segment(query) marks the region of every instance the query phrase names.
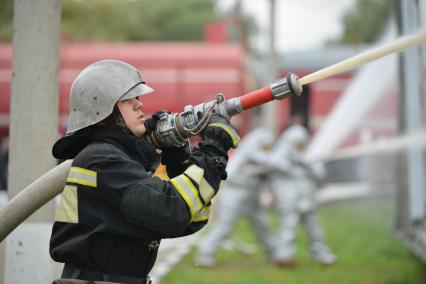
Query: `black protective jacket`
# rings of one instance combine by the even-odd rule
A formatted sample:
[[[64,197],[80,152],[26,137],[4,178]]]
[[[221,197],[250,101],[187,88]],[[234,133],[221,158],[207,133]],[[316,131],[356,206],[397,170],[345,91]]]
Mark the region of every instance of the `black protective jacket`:
[[[50,254],[55,261],[69,263],[82,268],[107,273],[138,277],[146,277],[154,264],[161,239],[189,235],[199,230],[207,223],[210,206],[210,201],[217,191],[224,171],[226,155],[207,142],[201,144],[200,149],[195,149],[186,164],[175,164],[172,171],[176,176],[167,181],[151,175],[155,158],[153,146],[144,140],[99,127],[78,143],[68,143],[65,153],[78,153],[74,159],[56,216],[50,244]],[[57,158],[73,158],[68,155],[55,153]],[[84,148],[80,151],[74,147]]]

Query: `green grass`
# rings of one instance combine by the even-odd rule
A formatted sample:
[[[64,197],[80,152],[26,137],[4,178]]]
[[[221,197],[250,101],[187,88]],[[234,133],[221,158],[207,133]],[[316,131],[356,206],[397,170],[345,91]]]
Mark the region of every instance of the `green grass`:
[[[392,199],[376,199],[350,201],[329,205],[320,209],[320,216],[326,235],[327,242],[338,257],[338,263],[333,266],[323,266],[312,261],[309,255],[304,231],[300,230],[298,237],[297,267],[293,269],[281,269],[274,266],[267,260],[258,246],[257,253],[248,256],[238,251],[226,251],[222,250],[217,253],[217,266],[213,268],[203,268],[195,266],[193,262],[195,252],[193,251],[168,275],[162,280],[161,284],[174,284],[191,283],[204,284],[223,283],[230,284],[295,283],[299,284],[310,283],[337,283],[342,284],[347,283],[378,284],[382,283],[397,284],[407,283],[420,284],[426,283],[426,265],[414,256],[397,240],[392,236],[391,229],[393,214]],[[248,243],[258,245],[247,221],[242,220],[238,224],[233,234]],[[271,216],[276,223],[276,215]]]

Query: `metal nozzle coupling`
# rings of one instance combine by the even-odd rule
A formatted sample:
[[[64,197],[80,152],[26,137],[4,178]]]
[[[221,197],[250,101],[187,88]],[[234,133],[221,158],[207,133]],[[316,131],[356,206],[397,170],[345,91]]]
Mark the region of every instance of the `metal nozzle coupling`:
[[[283,78],[275,82],[270,85],[272,92],[272,94],[275,99],[276,100],[280,100],[290,96],[293,95],[297,96],[297,97],[301,96],[303,90],[302,85],[298,83],[299,77],[293,73],[289,72],[286,78]]]

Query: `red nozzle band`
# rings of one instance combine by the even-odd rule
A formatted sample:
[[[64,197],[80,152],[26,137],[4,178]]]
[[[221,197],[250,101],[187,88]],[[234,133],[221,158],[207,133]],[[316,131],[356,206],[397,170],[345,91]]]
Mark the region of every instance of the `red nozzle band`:
[[[242,109],[246,110],[256,106],[258,106],[271,101],[275,99],[273,97],[271,88],[269,86],[254,91],[246,94],[240,97],[240,101]]]

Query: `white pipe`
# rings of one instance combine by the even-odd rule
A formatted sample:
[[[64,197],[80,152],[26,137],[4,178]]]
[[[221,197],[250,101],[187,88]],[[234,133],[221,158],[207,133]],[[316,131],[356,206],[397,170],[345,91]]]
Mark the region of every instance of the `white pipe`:
[[[422,148],[426,147],[426,132],[419,132],[419,133],[410,135],[400,136],[394,138],[381,140],[376,142],[344,148],[335,152],[331,156],[326,158],[326,161],[340,160],[345,159],[353,158],[363,156],[367,156],[392,153],[405,150],[410,149],[415,147]]]
[[[0,208],[0,243],[20,224],[33,213],[57,195],[61,193],[64,187],[71,165],[72,160],[68,160],[52,169],[25,188],[4,206]]]
[[[357,55],[333,65],[320,70],[305,76],[299,79],[298,81],[302,86],[310,83],[316,81],[320,80],[333,75],[344,72],[350,69],[374,60],[389,54],[392,53],[398,52],[412,46],[426,42],[426,29],[415,34],[407,36],[402,37],[392,42],[369,51]]]

